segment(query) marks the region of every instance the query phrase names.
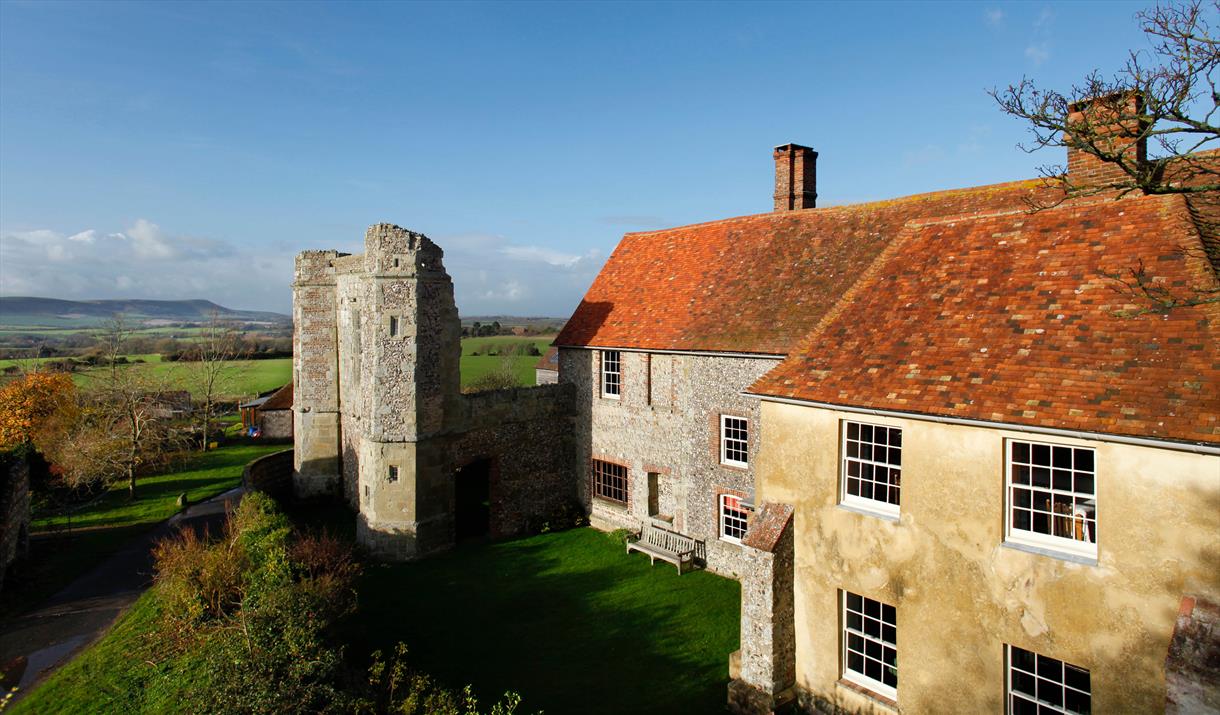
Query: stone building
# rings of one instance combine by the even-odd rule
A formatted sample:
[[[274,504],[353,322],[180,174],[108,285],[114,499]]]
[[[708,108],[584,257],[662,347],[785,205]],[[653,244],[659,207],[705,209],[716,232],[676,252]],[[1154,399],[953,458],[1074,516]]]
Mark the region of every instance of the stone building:
[[[624,236],[558,338],[558,384],[465,396],[458,389],[459,324],[440,249],[422,235],[384,224],[369,229],[363,256],[307,251],[298,258],[295,287],[295,488],[299,494],[341,493],[358,509],[360,539],[386,558],[408,558],[432,552],[474,533],[511,534],[575,499],[600,529],[658,526],[695,538],[701,565],[742,583],[741,648],[730,664],[729,706],[738,713],[764,713],[796,699],[807,709],[890,712],[1057,712],[1074,707],[1118,712],[1220,708],[1220,677],[1207,659],[1218,657],[1220,536],[1220,303],[1165,307],[1117,289],[1114,275],[1136,275],[1177,295],[1220,290],[1216,197],[1066,196],[1038,179],[816,209],[816,152],[791,143],[775,149],[773,212]],[[1076,183],[1114,178],[1079,152],[1069,153]]]
[[[574,429],[571,387],[556,385],[464,395],[460,392],[460,323],[441,249],[423,235],[380,223],[367,230],[365,254],[347,255],[332,251],[310,251],[298,255],[294,288],[294,489],[299,496],[342,495],[358,513],[357,536],[375,555],[402,560],[449,548],[458,539],[518,534],[535,522],[563,510],[577,496],[571,474]]]

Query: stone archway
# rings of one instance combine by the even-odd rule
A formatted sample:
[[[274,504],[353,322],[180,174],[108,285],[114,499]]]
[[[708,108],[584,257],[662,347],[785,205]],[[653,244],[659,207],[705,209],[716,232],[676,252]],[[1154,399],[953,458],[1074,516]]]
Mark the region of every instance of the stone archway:
[[[454,508],[455,542],[460,543],[490,537],[491,517],[491,484],[494,465],[492,458],[479,458],[459,468],[454,473]]]

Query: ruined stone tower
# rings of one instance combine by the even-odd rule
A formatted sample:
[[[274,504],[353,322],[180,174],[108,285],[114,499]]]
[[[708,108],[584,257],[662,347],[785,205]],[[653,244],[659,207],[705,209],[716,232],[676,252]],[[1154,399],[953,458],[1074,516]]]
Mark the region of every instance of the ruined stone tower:
[[[298,496],[342,495],[358,513],[357,538],[378,557],[396,560],[410,559],[454,544],[458,480],[469,479],[474,463],[480,470],[483,531],[492,536],[523,532],[534,515],[551,513],[574,492],[572,443],[573,403],[570,387],[525,388],[473,395],[460,394],[461,329],[451,281],[442,263],[443,250],[425,236],[390,224],[376,224],[366,231],[364,255],[349,255],[331,251],[309,251],[298,255],[294,288],[295,490]],[[522,444],[533,445],[533,452],[521,452]]]
[[[360,515],[358,529],[361,541],[386,557],[407,558],[449,542],[441,438],[460,398],[460,325],[451,281],[442,264],[442,250],[426,237],[389,224],[379,224],[367,229],[364,255],[342,255],[335,252],[306,252],[298,257],[294,312],[298,325],[294,347],[300,428],[296,433],[297,492],[304,496],[341,490]]]

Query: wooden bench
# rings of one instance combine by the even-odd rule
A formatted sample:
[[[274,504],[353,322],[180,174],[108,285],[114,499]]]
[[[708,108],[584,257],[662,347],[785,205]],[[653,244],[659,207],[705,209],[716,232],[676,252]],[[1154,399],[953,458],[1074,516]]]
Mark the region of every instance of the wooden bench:
[[[650,525],[644,525],[640,534],[628,537],[626,552],[638,551],[649,556],[650,563],[654,564],[657,558],[677,565],[679,574],[683,573],[684,564],[693,566],[693,560],[696,547],[696,539]]]

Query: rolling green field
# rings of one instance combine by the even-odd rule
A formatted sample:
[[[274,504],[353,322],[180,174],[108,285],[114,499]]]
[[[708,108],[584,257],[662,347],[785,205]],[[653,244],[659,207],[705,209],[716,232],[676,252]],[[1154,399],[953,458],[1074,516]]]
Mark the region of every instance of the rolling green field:
[[[276,359],[232,361],[234,368],[226,386],[221,392],[231,397],[243,398],[280,387],[292,380],[292,361],[289,357]],[[195,390],[191,384],[193,375],[191,362],[162,362],[159,354],[127,355],[129,360],[142,359],[145,364],[135,364],[127,368],[150,371],[157,381],[164,381],[171,390],[180,384],[183,389]],[[80,387],[88,387],[103,368],[93,368],[73,373],[73,381]],[[60,360],[65,358],[42,358],[19,360],[0,360],[0,370],[11,365],[27,367],[51,360]]]
[[[508,361],[521,386],[531,386],[535,384],[535,365],[541,356],[523,355],[500,356],[486,354],[489,350],[498,351],[512,345],[532,344],[542,353],[547,352],[554,336],[492,336],[462,339],[461,382],[464,387],[469,385],[484,375],[498,369],[504,361]]]

